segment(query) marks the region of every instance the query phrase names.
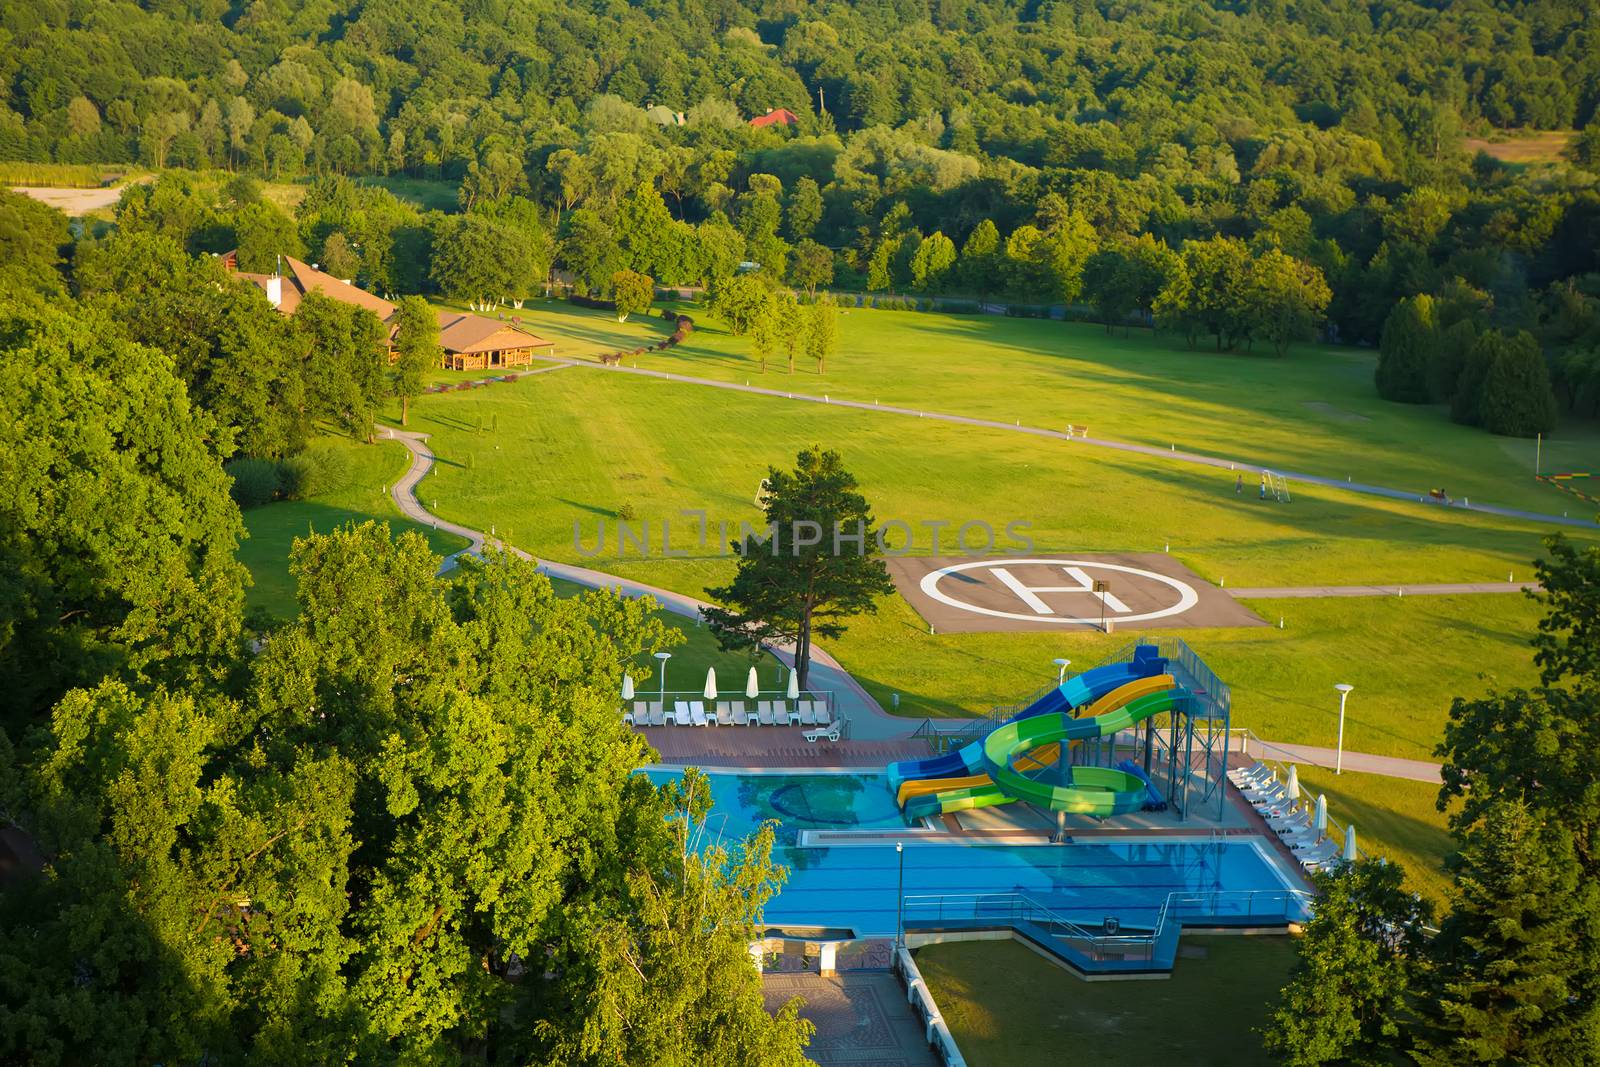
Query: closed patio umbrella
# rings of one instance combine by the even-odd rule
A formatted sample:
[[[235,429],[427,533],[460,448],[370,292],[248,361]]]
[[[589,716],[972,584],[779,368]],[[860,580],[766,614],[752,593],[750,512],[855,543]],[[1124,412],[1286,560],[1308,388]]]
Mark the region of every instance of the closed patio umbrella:
[[[1346,827],[1343,855],[1344,862],[1353,863],[1357,860],[1357,852],[1356,831],[1354,825],[1350,824]]]
[[[622,700],[626,701],[633,700],[635,693],[634,682],[630,674],[625,674],[622,684],[621,696]]]
[[[1291,764],[1289,768],[1285,789],[1286,793],[1291,801],[1298,801],[1300,797],[1301,792],[1296,765]]]
[[[716,700],[718,695],[715,667],[708,667],[704,691],[704,698],[707,700]]]
[[[1319,840],[1326,836],[1328,823],[1326,795],[1319,794],[1315,805],[1313,823],[1313,827]]]
[[[791,668],[791,672],[788,680],[787,693],[788,699],[797,699],[799,695],[798,675],[797,670]]]
[[[757,698],[759,693],[758,677],[756,667],[752,665],[749,670],[745,690],[745,694],[747,698],[753,700]]]

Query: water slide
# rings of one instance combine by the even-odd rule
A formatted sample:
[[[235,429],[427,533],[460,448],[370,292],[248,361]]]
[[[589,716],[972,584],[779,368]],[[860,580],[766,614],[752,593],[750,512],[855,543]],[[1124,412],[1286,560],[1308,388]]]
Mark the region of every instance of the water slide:
[[[1002,723],[1002,727],[1033,717],[1083,708],[1129,682],[1163,674],[1166,665],[1154,646],[1136,646],[1132,662],[1104,665],[1085,672],[1050,690],[1024,710]],[[899,795],[903,784],[914,780],[953,779],[986,775],[983,754],[983,739],[981,738],[953,751],[920,760],[896,762],[889,765],[890,788]]]
[[[1045,785],[1025,776],[1026,772],[1051,766],[1063,743],[1071,746],[1087,739],[1113,734],[1171,707],[1177,686],[1173,676],[1161,674],[1126,682],[1094,701],[1079,715],[1074,712],[1053,712],[1013,718],[977,742],[985,769],[976,775],[902,783],[896,797],[908,815],[914,818],[1004,804],[1022,798],[1051,809],[1090,813],[1107,790],[1124,793],[1137,790],[1140,802],[1128,808],[1124,799],[1111,815],[1164,803],[1143,771],[1133,772],[1093,767],[1071,767],[1069,771],[1074,795],[1070,798],[1040,791],[1069,788]],[[996,743],[1004,746],[1004,757],[997,756]]]

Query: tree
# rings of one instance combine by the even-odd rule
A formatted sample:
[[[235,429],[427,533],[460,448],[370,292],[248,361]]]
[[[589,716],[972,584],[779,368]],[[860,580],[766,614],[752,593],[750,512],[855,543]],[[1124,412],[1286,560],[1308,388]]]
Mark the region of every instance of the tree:
[[[672,245],[676,225],[653,182],[643,182],[623,205],[612,228],[617,238],[620,261],[627,270],[654,277],[674,277],[671,272],[676,265]]]
[[[822,217],[823,205],[821,193],[817,183],[811,176],[805,175],[798,178],[789,194],[785,215],[786,224],[790,240],[798,244],[811,237]]]
[[[438,224],[429,277],[447,297],[477,306],[489,306],[503,299],[524,299],[539,285],[536,269],[528,244],[509,227],[476,214],[445,216]]]
[[[911,261],[912,287],[921,291],[931,291],[941,287],[956,261],[957,254],[953,242],[941,232],[936,231],[923,239],[918,245]]]
[[[305,253],[293,220],[268,202],[255,202],[243,206],[235,212],[233,221],[239,270],[261,273],[270,273],[278,269],[279,257],[285,255],[300,257]]]
[[[808,238],[799,241],[795,246],[790,261],[790,283],[814,294],[818,288],[830,285],[834,278],[834,256],[832,250]]]
[[[611,276],[611,288],[618,322],[625,322],[629,315],[638,312],[647,312],[654,299],[655,283],[650,276],[630,270],[621,270]]]
[[[1600,547],[1592,545],[1580,548],[1558,533],[1544,539],[1549,556],[1535,561],[1535,572],[1540,588],[1528,594],[1546,609],[1532,643],[1536,651],[1534,661],[1540,667],[1542,684],[1555,685],[1567,679],[1600,679]]]
[[[360,267],[360,260],[344,234],[334,230],[324,241],[321,262],[321,268],[334,277],[346,280],[354,279]]]
[[[1406,403],[1427,403],[1431,398],[1430,384],[1439,343],[1433,299],[1427,293],[1403,299],[1394,306],[1384,323],[1375,378],[1378,395],[1392,401]]]
[[[621,252],[611,228],[596,211],[585,208],[572,212],[567,219],[567,232],[560,245],[560,257],[584,291],[602,294],[610,279],[621,267]]]
[[[725,650],[748,649],[778,642],[792,643],[799,686],[806,689],[814,635],[827,639],[841,637],[851,616],[876,612],[876,598],[894,591],[882,560],[870,508],[838,454],[815,445],[799,453],[793,472],[770,468],[767,478],[769,492],[764,507],[769,541],[751,537],[731,544],[738,559],[736,575],[728,585],[706,589],[719,606],[706,609],[703,615]]]
[[[1097,248],[1098,238],[1092,226],[1079,213],[1068,211],[1042,238],[1037,254],[1041,256],[1045,276],[1049,282],[1054,298],[1068,304],[1076,303],[1082,291],[1082,279],[1086,262]]]
[[[1250,271],[1250,258],[1246,246],[1236,238],[1216,237],[1205,240],[1191,240],[1184,243],[1182,253],[1186,270],[1181,293],[1170,286],[1164,292],[1165,315],[1192,339],[1199,332],[1212,333],[1217,351],[1232,350],[1250,331],[1246,294]]]
[[[996,279],[1000,242],[998,230],[992,220],[984,219],[976,226],[963,245],[959,262],[959,272],[965,286],[983,298],[993,291]]]
[[[1331,298],[1331,293],[1319,268],[1294,258],[1275,248],[1270,248],[1256,256],[1250,266],[1245,297],[1253,333],[1259,333],[1271,342],[1278,357],[1284,356],[1291,342],[1312,339]]]
[[[0,294],[34,292],[50,295],[60,294],[64,288],[60,270],[63,260],[63,250],[72,242],[66,216],[45,204],[7,189],[0,191]]]
[[[745,274],[731,277],[713,290],[710,302],[710,309],[726,323],[732,335],[741,336],[750,331],[755,323],[770,313],[773,297],[770,285],[759,275]]]
[[[392,367],[392,386],[394,394],[401,399],[401,425],[408,425],[410,400],[422,393],[427,371],[442,365],[444,353],[440,343],[440,329],[438,316],[425,298],[413,295],[401,299],[396,317],[395,361]]]
[[[803,331],[805,353],[816,362],[818,375],[825,373],[827,359],[837,348],[837,306],[832,296],[825,295],[813,301],[805,310]]]
[[[872,292],[892,291],[894,287],[894,261],[900,250],[901,243],[905,240],[903,235],[895,233],[883,237],[874,247],[869,261],[867,275],[867,289]]]
[[[0,496],[0,683],[7,695],[1,726],[32,726],[32,718],[74,685],[92,685],[108,672],[168,681],[220,677],[235,652],[245,573],[233,557],[243,529],[220,464],[231,448],[228,433],[193,403],[167,355],[126,340],[102,311],[82,306],[69,312],[0,304]]]
[[[1479,423],[1491,433],[1522,437],[1549,432],[1555,428],[1558,416],[1557,402],[1550,381],[1548,365],[1537,341],[1528,332],[1520,331],[1502,345],[1484,371],[1477,408]]]
[[[787,361],[787,372],[793,375],[796,350],[802,346],[804,341],[803,334],[805,327],[802,309],[794,293],[788,290],[780,290],[775,294],[770,317],[773,329],[784,348]]]
[[[1375,859],[1364,859],[1333,872],[1315,874],[1316,900],[1298,947],[1299,962],[1264,1035],[1265,1046],[1293,1067],[1342,1062],[1383,1062],[1392,1050],[1403,1048],[1402,1021],[1413,980],[1413,969],[1425,943],[1422,927],[1430,917],[1429,906],[1404,888],[1402,867]]]
[[[307,407],[314,416],[332,421],[341,431],[359,440],[371,440],[387,364],[387,329],[371,310],[335,301],[314,291],[305,295],[290,322],[307,344],[310,353],[305,377]]]
[[[1432,949],[1431,995],[1420,998],[1428,1026],[1415,1058],[1426,1067],[1448,1067],[1465,1062],[1557,1063],[1583,1060],[1578,1051],[1600,1048],[1600,1011],[1588,995],[1594,985],[1593,958],[1579,947],[1595,941],[1600,889],[1583,875],[1574,851],[1571,831],[1556,816],[1536,814],[1519,800],[1492,803],[1479,822],[1461,836],[1461,851],[1456,861],[1454,904]]]
[[[1083,295],[1097,308],[1109,334],[1115,321],[1124,321],[1136,311],[1150,316],[1161,293],[1183,269],[1182,259],[1162,242],[1147,234],[1142,234],[1138,238],[1102,248],[1089,257],[1083,269]]]

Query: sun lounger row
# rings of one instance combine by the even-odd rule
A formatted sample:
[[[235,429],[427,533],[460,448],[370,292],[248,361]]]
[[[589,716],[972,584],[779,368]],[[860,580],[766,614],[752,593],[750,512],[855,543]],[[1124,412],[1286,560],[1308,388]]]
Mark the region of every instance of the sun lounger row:
[[[1269,766],[1259,762],[1251,767],[1231,769],[1228,773],[1229,779],[1308,872],[1329,869],[1342,862],[1342,853],[1338,846],[1324,838],[1314,827]]]
[[[635,701],[631,708],[622,712],[622,721],[629,726],[715,726],[722,725],[745,726],[784,726],[795,725],[837,731],[837,725],[833,722],[825,701],[799,700],[792,706],[785,700],[755,702],[754,710],[747,710],[747,702],[740,700],[714,701],[709,712],[703,700],[686,701],[680,700],[668,711],[661,702]]]

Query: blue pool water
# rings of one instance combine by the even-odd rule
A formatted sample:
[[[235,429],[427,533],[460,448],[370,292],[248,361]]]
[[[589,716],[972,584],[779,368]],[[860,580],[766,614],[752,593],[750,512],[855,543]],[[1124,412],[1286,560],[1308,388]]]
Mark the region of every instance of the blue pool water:
[[[1169,894],[1284,889],[1287,884],[1270,859],[1250,839],[1089,840],[1065,845],[905,843],[903,888],[908,901],[921,897],[1024,893],[1064,918],[1088,925],[1114,916],[1126,926],[1152,926]],[[893,843],[801,848],[795,844],[800,829],[897,829],[907,827],[882,775],[751,775],[711,773],[713,805],[706,831],[729,839],[744,836],[768,818],[779,821],[779,860],[789,868],[788,881],[764,913],[768,927],[803,926],[850,927],[859,936],[893,936],[902,866]],[[652,770],[650,777],[659,783],[674,775]]]

